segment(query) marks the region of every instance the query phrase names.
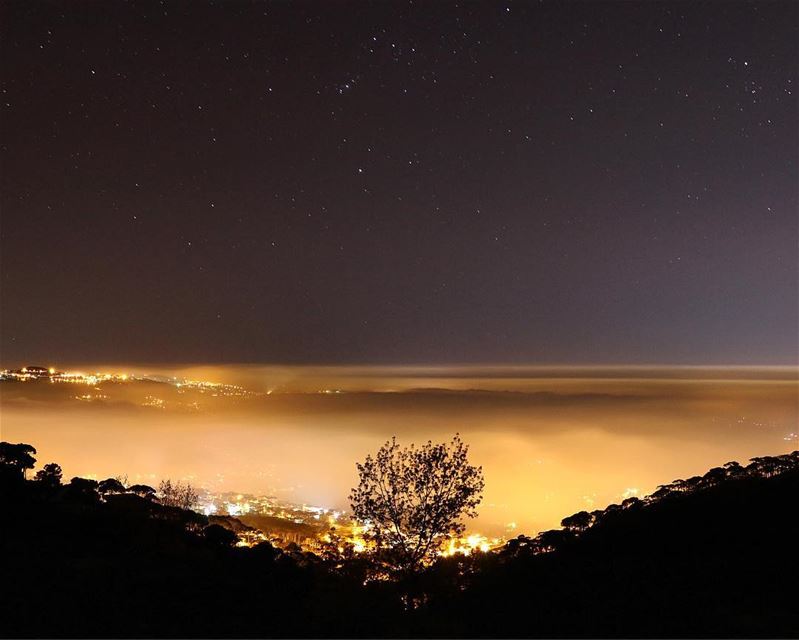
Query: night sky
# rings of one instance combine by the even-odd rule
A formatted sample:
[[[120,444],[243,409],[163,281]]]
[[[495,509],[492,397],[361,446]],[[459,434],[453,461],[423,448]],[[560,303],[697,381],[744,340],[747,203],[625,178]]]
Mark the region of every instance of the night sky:
[[[114,362],[527,363],[797,363],[797,313],[797,88],[799,3],[504,3],[294,2],[24,2],[2,3],[2,306],[0,332],[3,364],[101,360]]]

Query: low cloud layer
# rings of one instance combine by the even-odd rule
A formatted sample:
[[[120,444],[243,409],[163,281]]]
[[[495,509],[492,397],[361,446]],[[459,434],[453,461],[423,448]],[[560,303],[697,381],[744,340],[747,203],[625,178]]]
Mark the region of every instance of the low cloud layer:
[[[699,473],[724,461],[796,450],[799,412],[795,369],[629,369],[435,368],[190,367],[166,370],[117,366],[96,369],[165,375],[242,385],[256,393],[245,397],[196,392],[157,382],[105,383],[93,388],[43,383],[2,383],[2,439],[29,442],[39,448],[38,463],[58,461],[67,475],[111,476],[126,472],[131,479],[189,478],[199,485],[230,490],[276,494],[284,498],[331,506],[346,506],[347,490],[356,483],[355,463],[395,434],[403,442],[449,439],[456,431],[471,445],[471,459],[485,468],[485,501],[475,528],[497,533],[514,521],[519,532],[554,526],[562,517],[582,508],[598,508],[632,494],[649,492],[661,483]]]

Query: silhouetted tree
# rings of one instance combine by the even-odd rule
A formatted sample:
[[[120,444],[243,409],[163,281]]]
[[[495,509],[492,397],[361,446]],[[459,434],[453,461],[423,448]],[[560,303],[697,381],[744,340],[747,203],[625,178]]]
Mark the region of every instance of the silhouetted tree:
[[[194,487],[191,484],[187,483],[182,487],[180,494],[180,506],[184,509],[191,509],[196,504],[199,497],[198,493]]]
[[[32,454],[36,454],[36,449],[32,446],[28,444],[22,443],[13,444],[8,442],[0,442],[0,463],[19,472],[24,478],[26,475],[26,471],[33,468],[36,461]]]
[[[410,574],[435,558],[443,542],[450,534],[459,535],[465,528],[461,520],[462,516],[475,517],[484,484],[482,468],[470,465],[467,458],[468,448],[457,434],[449,444],[433,444],[429,442],[417,449],[414,445],[403,449],[394,438],[382,446],[375,457],[368,456],[363,464],[356,464],[361,482],[349,495],[354,517],[371,526],[368,535],[376,543],[378,559],[389,567]]]
[[[703,477],[703,484],[710,486],[717,484],[721,482],[727,478],[727,472],[725,468],[719,467],[715,467],[706,472]]]
[[[689,491],[693,491],[700,487],[702,483],[702,476],[693,476],[685,481],[687,487]]]
[[[60,486],[62,477],[62,468],[56,463],[49,463],[36,473],[35,480],[51,487],[55,487]]]
[[[797,451],[780,456],[770,456],[756,457],[751,459],[752,464],[746,466],[746,471],[751,475],[757,475],[763,477],[772,477],[796,465],[797,459]]]
[[[688,490],[687,481],[683,479],[677,479],[666,485],[660,485],[665,487],[672,492],[684,492]]]
[[[633,496],[623,500],[620,507],[624,510],[636,507],[641,505],[641,500],[637,497]]]
[[[561,546],[566,542],[574,538],[574,533],[570,530],[561,530],[555,529],[542,532],[535,538],[535,542],[541,551],[551,551],[555,550]]]
[[[68,496],[72,499],[80,502],[91,503],[99,501],[99,495],[97,489],[99,483],[95,480],[78,477],[73,477],[66,488]]]
[[[726,471],[727,477],[732,478],[742,477],[746,475],[745,469],[736,461],[724,463],[723,467]]]
[[[534,539],[524,535],[519,535],[506,543],[501,552],[502,554],[514,556],[527,552],[532,553],[538,549]]]
[[[143,498],[151,500],[155,498],[156,490],[152,487],[148,485],[140,484],[136,484],[127,488],[127,492],[133,493]]]
[[[656,491],[655,491],[644,499],[648,502],[652,502],[666,498],[676,493],[671,485],[659,485]]]
[[[171,479],[165,479],[159,484],[158,493],[162,504],[188,510],[192,508],[196,503],[199,496],[197,492],[191,484],[187,483],[185,485],[180,482],[172,483]]]
[[[585,511],[581,511],[565,518],[561,522],[561,526],[567,529],[575,531],[582,531],[588,528],[594,522],[594,515]]]
[[[109,478],[98,483],[98,490],[101,494],[116,493],[124,493],[126,490],[125,486],[116,478]]]
[[[594,512],[595,517],[596,515],[596,520],[600,520],[608,515],[613,514],[618,512],[623,508],[617,504],[610,504],[604,510],[600,512],[601,516]]]

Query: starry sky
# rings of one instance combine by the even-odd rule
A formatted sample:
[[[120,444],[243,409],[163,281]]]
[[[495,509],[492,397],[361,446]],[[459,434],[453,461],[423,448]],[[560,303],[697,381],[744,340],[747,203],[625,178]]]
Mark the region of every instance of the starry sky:
[[[797,148],[797,79],[799,4],[792,2],[719,3],[405,2],[11,2],[2,3],[2,180],[0,360],[16,364],[69,361],[345,363],[579,363],[786,364],[797,363]]]

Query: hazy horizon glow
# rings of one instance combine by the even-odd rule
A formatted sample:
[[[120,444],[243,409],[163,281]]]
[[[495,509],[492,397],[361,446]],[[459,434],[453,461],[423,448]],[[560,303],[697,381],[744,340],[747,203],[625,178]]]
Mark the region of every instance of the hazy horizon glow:
[[[110,476],[125,473],[137,481],[154,482],[163,477],[186,478],[208,488],[277,495],[290,500],[344,508],[348,491],[356,482],[355,464],[395,434],[402,443],[447,440],[457,431],[471,447],[471,461],[484,467],[487,488],[480,517],[472,528],[495,533],[514,521],[520,533],[555,526],[562,517],[581,509],[599,508],[630,495],[650,493],[659,484],[694,475],[726,461],[795,450],[799,410],[797,369],[788,367],[684,368],[422,367],[280,367],[276,366],[112,367],[98,366],[85,369],[157,374],[242,385],[261,394],[245,398],[199,396],[154,382],[100,386],[104,399],[89,403],[75,401],[75,390],[44,383],[11,384],[2,386],[2,439],[29,442],[38,448],[38,463],[60,462],[67,478],[76,475]],[[143,405],[147,396],[164,399],[164,409]],[[190,400],[199,404],[187,410]]]

